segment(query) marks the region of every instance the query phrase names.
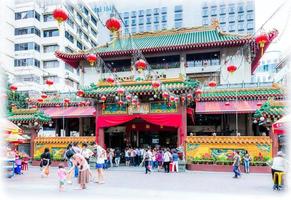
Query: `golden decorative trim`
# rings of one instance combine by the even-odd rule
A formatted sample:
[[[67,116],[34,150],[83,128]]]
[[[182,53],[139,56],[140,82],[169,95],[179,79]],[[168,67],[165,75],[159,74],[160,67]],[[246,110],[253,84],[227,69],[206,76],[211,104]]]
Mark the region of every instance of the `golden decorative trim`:
[[[37,112],[39,110],[37,108],[25,109],[20,109],[13,107],[12,109],[12,113],[15,114],[33,114]]]
[[[128,81],[124,81],[120,83],[121,86],[134,85],[151,84],[152,82],[152,80],[135,81],[130,80]],[[182,82],[181,83],[185,81],[182,76],[178,78],[160,78],[159,80],[163,83]],[[113,86],[114,84],[107,83],[106,81],[102,81],[96,84],[98,87],[109,86]]]
[[[273,98],[269,100],[270,106],[276,106],[274,107],[278,106],[282,107],[287,106],[287,102],[285,101],[277,101],[273,99],[275,98]]]
[[[186,143],[195,143],[202,144],[200,143],[207,144],[251,144],[272,144],[272,140],[270,137],[266,136],[187,136],[186,141]]]
[[[34,143],[39,144],[46,144],[53,143],[66,144],[78,142],[79,143],[88,143],[97,141],[95,136],[82,136],[80,137],[37,137],[34,139]]]

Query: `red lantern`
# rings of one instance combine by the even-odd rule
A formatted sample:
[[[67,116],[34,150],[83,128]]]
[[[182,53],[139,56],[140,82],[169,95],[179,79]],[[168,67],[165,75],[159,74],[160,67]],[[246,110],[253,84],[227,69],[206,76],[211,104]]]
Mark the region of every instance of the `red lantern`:
[[[119,100],[118,103],[119,106],[122,106],[123,105],[123,101]]]
[[[225,102],[225,106],[229,106],[230,104],[230,102]]]
[[[120,96],[124,94],[125,90],[122,88],[118,88],[117,91],[118,95]]]
[[[66,11],[64,9],[60,8],[56,8],[53,12],[53,16],[54,18],[58,23],[59,24],[67,20],[68,19],[68,15]]]
[[[44,82],[49,86],[50,86],[54,84],[53,80],[48,79]]]
[[[192,95],[191,94],[187,94],[187,98],[188,100],[192,99]]]
[[[101,95],[101,101],[104,102],[105,102],[107,98],[106,97],[104,94],[102,97]]]
[[[172,103],[175,99],[175,97],[174,96],[170,96],[170,100]]]
[[[36,105],[32,105],[31,108],[36,109],[38,107]]]
[[[157,90],[160,86],[160,82],[156,81],[152,81],[152,86],[154,90]]]
[[[56,104],[55,106],[56,108],[60,108],[62,106],[60,104]]]
[[[139,60],[135,62],[135,64],[136,68],[139,73],[143,72],[143,69],[144,71],[147,67],[147,64],[144,60],[140,59]]]
[[[184,103],[185,101],[185,96],[182,96],[181,98],[181,102]]]
[[[91,66],[93,66],[97,59],[97,56],[94,54],[90,54],[86,56],[86,60],[88,61]]]
[[[111,32],[115,32],[119,30],[121,26],[121,24],[120,20],[116,19],[118,18],[112,17],[106,21],[106,26]]]
[[[213,87],[212,88],[217,86],[217,85],[216,81],[210,81],[208,84],[209,87]]]
[[[11,85],[10,88],[11,91],[14,92],[17,90],[17,86],[13,85]]]
[[[227,67],[227,71],[231,73],[234,73],[237,69],[237,67],[233,65],[231,65]]]
[[[38,103],[42,103],[44,100],[45,99],[39,98],[37,99]]]
[[[70,103],[70,99],[66,98],[65,97],[64,102],[65,104],[69,104]]]
[[[261,101],[260,103],[259,101],[257,104],[258,107],[261,107],[262,105]]]
[[[132,104],[136,104],[137,102],[137,101],[134,97],[132,100]]]
[[[163,92],[162,96],[164,99],[165,101],[169,96],[168,92]]]
[[[268,35],[264,33],[262,34],[257,37],[256,38],[255,40],[257,44],[258,44],[261,49],[261,55],[263,55],[265,45],[269,40],[268,36],[266,36]]]
[[[42,93],[41,96],[42,99],[46,99],[47,97],[48,96],[44,93]]]
[[[80,90],[77,91],[77,96],[81,97],[84,96],[84,91],[80,89]]]
[[[106,80],[108,83],[113,84],[115,81],[113,77],[111,76],[109,76]]]
[[[130,101],[131,99],[131,95],[127,95],[126,97],[127,101]]]
[[[196,94],[197,96],[202,94],[202,90],[201,89],[197,89],[195,92],[195,96]]]
[[[176,104],[177,104],[179,100],[178,96],[177,98],[176,96],[174,100]]]

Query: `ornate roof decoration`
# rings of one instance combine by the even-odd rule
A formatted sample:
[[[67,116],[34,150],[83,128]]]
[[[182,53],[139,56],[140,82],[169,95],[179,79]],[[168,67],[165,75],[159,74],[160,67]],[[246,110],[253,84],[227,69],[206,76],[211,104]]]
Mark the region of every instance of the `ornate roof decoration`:
[[[89,87],[83,89],[85,93],[84,97],[88,97],[90,98],[105,95],[115,95],[117,94],[116,89],[121,86],[123,88],[128,92],[134,95],[147,95],[156,94],[157,91],[158,95],[162,90],[155,91],[152,87],[151,82],[152,81],[130,81],[128,82],[122,82],[119,86],[115,85],[111,85],[104,82],[101,82],[97,84],[93,84]],[[197,81],[178,79],[174,78],[176,79],[161,79],[162,88],[163,87],[164,87],[171,92],[175,93],[176,94],[186,93],[195,89],[199,84],[199,82]]]
[[[8,120],[12,121],[14,123],[27,123],[34,122],[43,123],[47,123],[51,121],[51,117],[40,111],[36,109],[18,109],[14,108],[8,117]]]
[[[273,99],[275,98],[272,98],[267,101],[255,112],[254,117],[258,119],[261,117],[263,117],[272,121],[275,121],[279,119],[284,116],[287,112],[287,102],[283,101],[277,101]]]
[[[55,52],[55,56],[74,67],[78,67],[80,61],[86,59],[86,55],[93,52],[103,58],[108,57],[125,56],[129,56],[140,50],[145,54],[151,54],[159,52],[165,52],[182,51],[206,48],[228,47],[237,46],[242,46],[246,44],[249,44],[251,48],[253,56],[252,63],[252,73],[258,65],[258,62],[261,57],[260,50],[255,41],[255,37],[250,35],[231,34],[219,31],[218,27],[213,23],[212,25],[199,27],[165,30],[154,32],[147,32],[135,34],[130,37],[116,37],[110,42],[90,50],[73,53],[68,53],[57,51]],[[278,30],[274,30],[268,33],[270,40],[264,45],[266,46],[265,50],[272,41],[278,34]]]
[[[272,144],[272,141],[270,137],[266,136],[187,136],[186,143],[195,144],[268,144],[268,145]]]
[[[35,143],[38,144],[67,144],[74,143],[76,142],[80,144],[83,143],[91,143],[96,141],[96,137],[95,136],[89,137],[91,136],[83,136],[79,137],[36,137],[34,140]]]
[[[284,99],[285,94],[283,89],[274,84],[273,85],[272,87],[267,87],[247,88],[242,88],[236,89],[232,88],[228,89],[212,89],[204,91],[203,92],[201,96],[201,101],[235,101],[237,96],[238,101],[239,100],[266,100],[270,98],[270,97],[274,97],[276,99]]]

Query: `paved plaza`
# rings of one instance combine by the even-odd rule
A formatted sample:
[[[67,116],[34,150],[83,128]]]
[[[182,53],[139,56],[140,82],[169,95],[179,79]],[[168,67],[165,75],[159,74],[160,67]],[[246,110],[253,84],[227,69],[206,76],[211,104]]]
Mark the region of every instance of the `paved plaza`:
[[[226,194],[234,195],[240,197],[243,195],[251,195],[271,197],[273,199],[278,199],[275,197],[282,197],[283,192],[278,192],[272,191],[272,184],[270,174],[243,174],[240,179],[232,179],[232,173],[216,172],[197,172],[187,171],[183,173],[174,173],[166,174],[162,172],[154,172],[149,175],[145,175],[141,167],[134,168],[122,167],[106,170],[106,184],[89,183],[87,190],[77,190],[76,179],[73,185],[65,185],[65,191],[60,193],[58,190],[58,181],[56,173],[57,168],[51,168],[51,175],[47,178],[40,178],[39,167],[30,167],[29,171],[20,176],[18,175],[10,179],[5,179],[6,191],[9,191],[9,197],[17,199],[26,197],[30,199],[38,199],[44,195],[46,197],[55,197],[65,199],[68,197],[84,197],[92,199],[96,199],[102,197],[101,199],[138,199],[163,199],[170,198],[176,199],[194,197],[208,197],[212,200],[214,196],[217,199],[219,195]]]

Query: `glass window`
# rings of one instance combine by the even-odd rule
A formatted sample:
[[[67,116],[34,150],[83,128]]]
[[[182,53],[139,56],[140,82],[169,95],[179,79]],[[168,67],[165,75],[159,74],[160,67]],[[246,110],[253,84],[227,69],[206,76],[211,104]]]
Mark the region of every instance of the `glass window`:
[[[135,26],[136,24],[136,20],[134,19],[132,19],[132,26]]]
[[[97,32],[95,31],[91,28],[91,31],[92,35],[96,37],[97,36]]]
[[[237,18],[239,22],[240,21],[244,21],[244,14],[238,14]]]
[[[204,18],[202,21],[202,25],[205,26],[209,25],[208,24],[208,18]]]
[[[74,29],[74,23],[69,17],[66,22],[68,24]]]
[[[59,66],[59,61],[57,60],[52,60],[48,61],[43,61],[43,67],[46,68],[58,68]]]
[[[149,16],[152,14],[152,10],[151,9],[147,9],[146,11],[146,15]]]
[[[154,8],[154,15],[159,15],[159,8]]]
[[[137,33],[136,32],[136,27],[134,27],[136,26],[132,27],[131,32],[133,34]]]
[[[235,32],[235,24],[234,23],[230,23],[229,26],[229,31],[233,32],[234,30]]]
[[[92,47],[96,47],[98,45],[93,41],[91,40],[90,42]]]
[[[248,13],[249,11],[253,11],[254,7],[254,1],[248,1],[247,4],[247,9]]]
[[[228,7],[229,11],[230,14],[235,13],[235,5],[233,4],[229,4],[229,9]]]
[[[174,12],[182,12],[183,10],[183,6],[181,5],[177,5],[176,7],[175,5]]]
[[[46,14],[42,17],[44,17],[44,22],[53,21],[54,21],[54,18],[52,14]]]
[[[162,23],[162,27],[163,31],[165,29],[167,29],[167,23]]]
[[[225,15],[226,13],[226,6],[224,5],[220,5],[220,15]]]
[[[215,8],[211,8],[211,16],[216,16],[217,15],[217,11],[216,6]]]
[[[44,45],[43,47],[44,53],[48,53],[55,52],[57,49],[58,51],[59,46],[57,45]]]
[[[84,25],[88,30],[88,24],[84,19],[83,23],[84,21]]]
[[[77,41],[77,47],[82,50],[83,48],[83,46],[81,42]]]
[[[243,3],[239,3],[237,9],[238,12],[240,13],[244,12],[244,4]]]
[[[220,65],[220,53],[218,52],[208,52],[210,53],[205,53],[187,54],[186,56],[186,60],[189,67],[198,67],[207,66]]]
[[[154,31],[158,31],[159,29],[159,24],[155,24],[154,27]]]
[[[97,26],[97,21],[91,14],[91,20],[94,25]]]
[[[238,25],[238,29],[239,31],[243,31],[244,29],[244,23],[239,23]]]
[[[26,58],[22,59],[15,59],[14,62],[14,66],[17,67],[31,66],[40,67],[40,61],[36,59],[32,58]]]
[[[247,23],[247,29],[253,29],[254,28],[253,23]]]
[[[87,14],[88,16],[89,12],[84,6],[83,8],[83,12],[86,16]]]
[[[146,23],[149,24],[151,24],[151,17],[147,17],[146,19]]]
[[[151,25],[147,25],[146,28],[147,33],[148,32],[151,31]]]
[[[65,37],[72,43],[74,43],[74,38],[69,32],[65,31]]]
[[[144,16],[144,10],[140,10],[138,11],[139,15],[140,16]]]
[[[139,25],[143,25],[144,23],[144,19],[145,18],[141,17],[139,19]]]
[[[202,16],[204,17],[208,16],[208,9],[203,9],[202,12]]]
[[[167,7],[162,7],[161,10],[162,10],[162,14],[166,14],[167,12]]]
[[[77,18],[78,18],[81,23],[82,21],[82,17],[78,12],[77,14]]]
[[[40,52],[40,45],[37,44],[33,42],[29,42],[27,43],[23,43],[15,44],[15,51],[22,51],[31,50],[35,50],[39,52]]]
[[[167,22],[167,15],[162,15],[162,22]]]
[[[24,27],[22,28],[16,28],[15,31],[15,35],[22,35],[31,34],[35,34],[39,36],[40,38],[40,30],[35,27]]]
[[[154,23],[159,23],[159,16],[154,16]]]
[[[181,21],[182,19],[182,13],[175,13],[175,21]]]
[[[15,20],[19,20],[23,19],[34,18],[38,20],[39,22],[40,20],[40,14],[33,10],[29,10],[31,11],[16,12],[15,15]]]
[[[225,16],[220,16],[219,20],[220,18],[220,23],[225,23],[226,21],[226,20]]]
[[[145,26],[141,25],[139,27],[139,32],[144,32],[144,27]]]
[[[59,30],[57,29],[54,29],[50,30],[45,30],[43,33],[44,37],[54,37],[59,36]]]
[[[69,53],[73,53],[74,52],[71,48],[67,47],[65,47],[65,52]]]
[[[129,24],[129,20],[127,19],[125,20],[124,21],[126,28]]]
[[[84,35],[85,40],[89,42],[89,38],[87,34],[84,33],[83,35]]]
[[[235,16],[233,15],[229,15],[229,17],[228,21],[230,22],[234,22],[235,20]]]
[[[252,20],[254,19],[253,13],[248,13],[247,16],[247,20],[251,21]]]
[[[129,18],[129,12],[125,12],[123,15],[125,19],[128,18]]]
[[[131,17],[134,18],[136,18],[136,11],[132,11],[131,13]]]
[[[180,21],[176,22],[175,23],[175,28],[181,28],[182,26],[182,22]]]

